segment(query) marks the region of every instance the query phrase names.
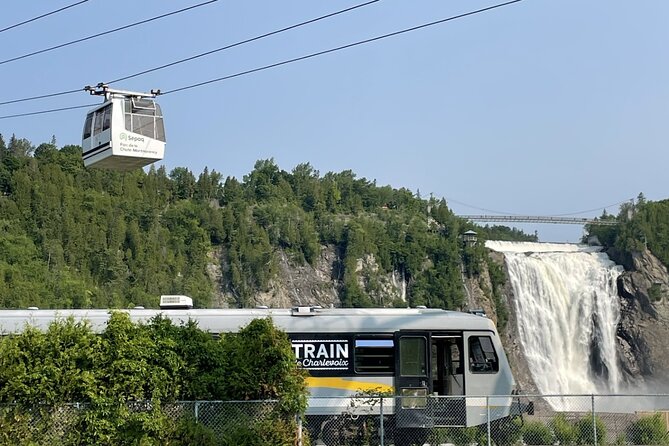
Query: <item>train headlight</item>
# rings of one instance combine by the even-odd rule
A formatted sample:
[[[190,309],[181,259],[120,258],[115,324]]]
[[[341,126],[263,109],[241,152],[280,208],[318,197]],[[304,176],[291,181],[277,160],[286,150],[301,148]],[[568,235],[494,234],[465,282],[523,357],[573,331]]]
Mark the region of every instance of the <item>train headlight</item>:
[[[427,405],[427,388],[401,388],[401,407],[404,409],[424,409]]]

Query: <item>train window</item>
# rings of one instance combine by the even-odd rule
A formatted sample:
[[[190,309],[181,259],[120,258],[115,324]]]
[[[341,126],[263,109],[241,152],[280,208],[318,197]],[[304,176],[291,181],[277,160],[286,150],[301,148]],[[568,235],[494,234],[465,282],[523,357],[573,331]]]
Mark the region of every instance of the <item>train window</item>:
[[[471,336],[469,339],[469,355],[470,371],[474,373],[496,373],[499,369],[499,365],[498,358],[492,343],[492,339],[488,336]]]
[[[393,373],[395,360],[394,353],[394,343],[392,339],[369,339],[359,338],[355,340],[355,373]]]
[[[426,339],[423,337],[411,337],[405,336],[400,339],[400,374],[403,376],[426,376],[427,365],[426,360]]]

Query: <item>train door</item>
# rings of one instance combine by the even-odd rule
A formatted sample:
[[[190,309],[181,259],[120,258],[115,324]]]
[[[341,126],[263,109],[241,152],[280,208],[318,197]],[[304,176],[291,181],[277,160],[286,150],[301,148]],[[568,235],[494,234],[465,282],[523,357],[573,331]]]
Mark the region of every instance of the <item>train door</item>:
[[[463,343],[463,337],[461,333],[433,333],[430,339],[431,353],[431,377],[433,393],[433,397],[431,400],[432,414],[436,426],[462,426],[466,424],[466,403],[463,397],[465,393]]]
[[[433,334],[431,337],[431,368],[433,387],[433,393],[439,395],[464,395],[463,345],[463,340],[462,335],[454,334]]]
[[[397,345],[395,386],[397,395],[395,425],[397,429],[433,427],[432,418],[428,412],[427,403],[428,396],[432,391],[432,381],[430,375],[430,332],[400,332],[395,333],[395,345]]]

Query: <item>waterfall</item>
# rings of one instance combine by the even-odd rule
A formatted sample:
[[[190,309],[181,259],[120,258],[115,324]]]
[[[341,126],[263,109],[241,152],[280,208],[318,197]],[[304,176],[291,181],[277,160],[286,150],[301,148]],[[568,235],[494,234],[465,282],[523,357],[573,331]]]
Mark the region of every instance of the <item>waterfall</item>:
[[[511,283],[515,297],[514,302],[520,341],[528,362],[529,368],[540,393],[547,395],[566,394],[614,393],[620,390],[622,378],[616,352],[616,330],[620,314],[616,283],[617,277],[622,273],[622,267],[615,265],[599,247],[571,244],[560,244],[487,241],[486,247],[504,253]]]

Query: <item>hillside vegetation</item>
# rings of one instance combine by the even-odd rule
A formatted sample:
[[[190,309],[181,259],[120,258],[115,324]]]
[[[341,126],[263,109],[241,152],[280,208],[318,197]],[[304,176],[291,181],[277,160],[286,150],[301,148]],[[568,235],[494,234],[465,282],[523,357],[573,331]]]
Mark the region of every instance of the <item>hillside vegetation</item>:
[[[343,306],[379,306],[370,291],[378,287],[375,277],[393,272],[407,282],[407,301],[384,302],[383,305],[425,305],[444,308],[460,308],[463,300],[461,270],[473,277],[488,267],[487,254],[481,244],[467,248],[459,236],[469,228],[478,231],[480,240],[492,235],[497,239],[531,240],[535,237],[502,226],[480,228],[455,216],[443,199],[423,198],[406,189],[381,186],[350,171],[321,175],[307,163],[298,165],[289,172],[280,169],[272,160],[261,160],[240,180],[206,168],[197,177],[183,166],[168,172],[162,167],[123,173],[83,168],[80,146],[57,147],[54,141],[34,147],[29,141],[13,137],[6,144],[0,135],[0,308],[36,306],[47,308],[120,308],[136,305],[156,307],[159,294],[186,294],[192,296],[197,307],[209,307],[216,288],[223,288],[233,297],[230,306],[252,306],[256,292],[267,290],[277,273],[279,254],[286,255],[295,264],[314,264],[325,246],[333,247],[338,257],[333,280]],[[361,280],[360,258],[373,257],[375,272]],[[207,273],[208,266],[222,266],[222,284],[216,283]],[[493,286],[503,280],[503,274],[493,272]]]
[[[616,220],[619,224],[615,226],[600,226],[592,225],[588,227],[588,236],[596,236],[603,245],[616,248],[624,252],[641,251],[647,247],[665,266],[669,266],[669,200],[654,201],[647,201],[643,194],[639,194],[636,201],[623,204],[617,216],[604,213],[600,218],[608,220]]]

